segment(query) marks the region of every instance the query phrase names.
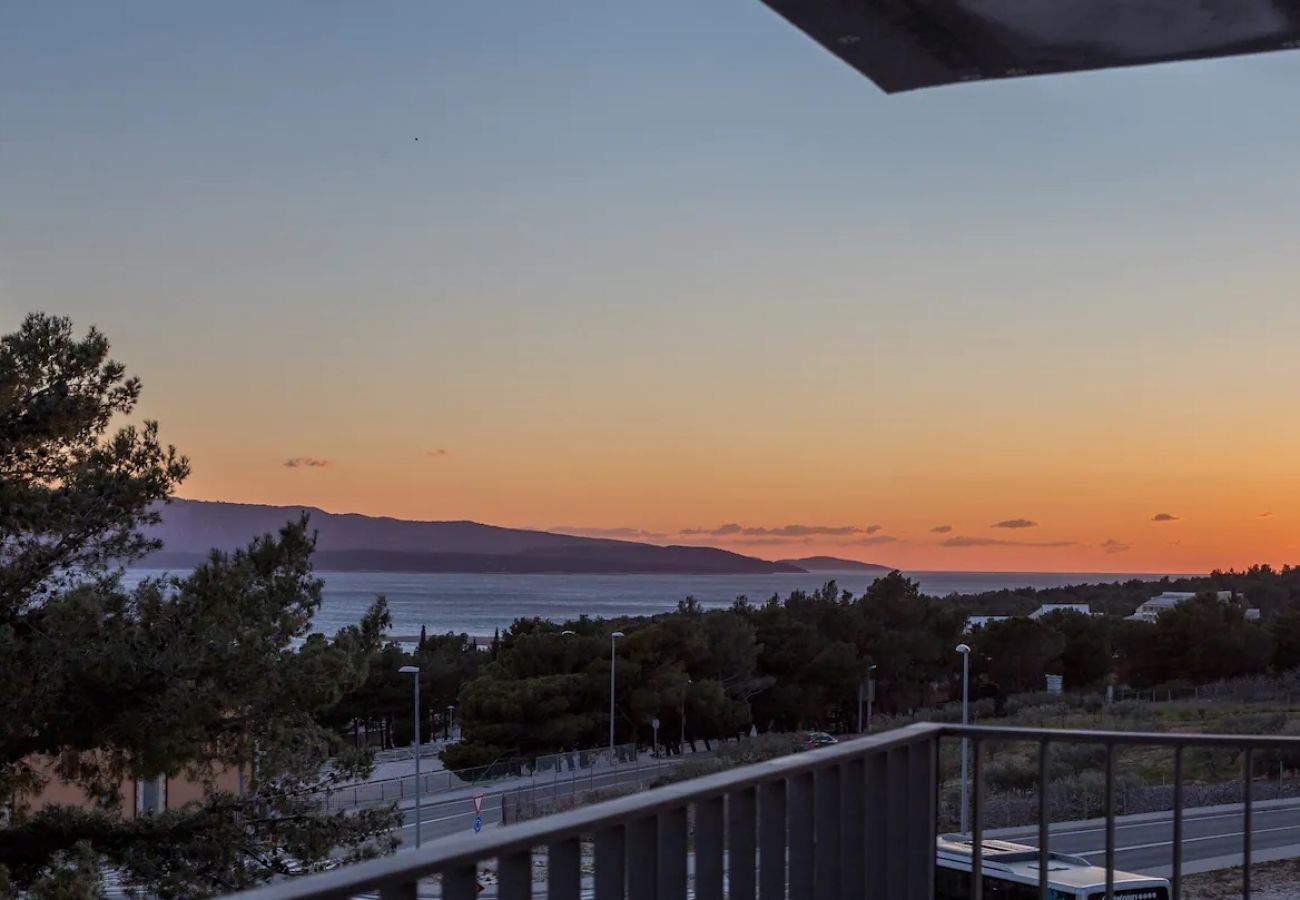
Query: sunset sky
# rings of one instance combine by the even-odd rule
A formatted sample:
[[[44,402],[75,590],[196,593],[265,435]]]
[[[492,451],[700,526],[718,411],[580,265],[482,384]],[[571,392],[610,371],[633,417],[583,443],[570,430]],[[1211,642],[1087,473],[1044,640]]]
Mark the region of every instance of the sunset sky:
[[[37,309],[98,325],[146,388],[141,408],[195,463],[183,496],[580,531],[722,546],[766,557],[828,553],[916,569],[1189,572],[1261,562],[1300,562],[1300,165],[1300,53],[943,89],[888,97],[753,0],[386,2],[15,2],[0,3],[0,332]]]

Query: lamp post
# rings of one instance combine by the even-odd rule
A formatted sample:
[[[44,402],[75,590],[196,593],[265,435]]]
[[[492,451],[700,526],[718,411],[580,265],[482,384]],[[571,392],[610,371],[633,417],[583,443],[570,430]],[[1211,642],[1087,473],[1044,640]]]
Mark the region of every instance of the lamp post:
[[[968,804],[969,800],[967,787],[968,775],[968,738],[962,737],[961,778],[960,829],[962,834],[968,833]],[[962,725],[969,725],[969,658],[971,650],[968,644],[963,643],[958,645],[954,650],[962,656]]]
[[[866,731],[870,732],[872,724],[872,716],[874,696],[874,686],[875,682],[872,676],[877,667],[876,665],[869,665],[867,673],[866,723]]]
[[[410,674],[414,676],[414,696],[413,719],[415,770],[415,844],[418,849],[420,845],[421,833],[421,800],[420,777],[420,744],[421,740],[420,717],[420,670],[418,666],[408,665],[400,667],[399,672],[403,674]]]
[[[448,704],[447,709],[447,717],[445,721],[445,733],[444,737],[446,741],[450,742],[450,729],[454,708],[454,704]]]
[[[684,755],[684,749],[686,741],[686,706],[687,694],[691,685],[693,685],[693,680],[688,678],[687,683],[687,688],[683,695],[681,721],[681,736],[679,753]]]
[[[623,637],[624,633],[620,631],[611,632],[611,659],[609,737],[610,756],[611,766],[614,762],[615,736],[615,699],[616,677],[616,645],[617,639]]]

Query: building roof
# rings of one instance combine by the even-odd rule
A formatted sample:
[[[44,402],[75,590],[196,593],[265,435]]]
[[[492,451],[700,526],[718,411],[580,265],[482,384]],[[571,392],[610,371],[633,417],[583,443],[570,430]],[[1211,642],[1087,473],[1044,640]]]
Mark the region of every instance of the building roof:
[[[940,3],[901,0],[763,0],[771,8],[888,93],[961,82],[1209,58],[1284,49],[1300,41],[1300,0],[1165,0],[1136,3],[1126,0],[1054,0],[1050,3],[1026,3],[1021,0],[950,0]]]
[[[1032,619],[1037,619],[1054,612],[1063,611],[1072,611],[1081,613],[1085,615],[1091,615],[1091,608],[1089,604],[1085,603],[1053,603],[1049,604],[1044,604],[1028,616]]]

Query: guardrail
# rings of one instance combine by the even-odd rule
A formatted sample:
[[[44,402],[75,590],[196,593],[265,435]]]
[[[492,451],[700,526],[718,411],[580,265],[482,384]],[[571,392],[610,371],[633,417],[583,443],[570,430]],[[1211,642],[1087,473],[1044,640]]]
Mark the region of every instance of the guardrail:
[[[594,896],[599,900],[687,900],[785,900],[934,900],[940,740],[969,739],[973,751],[971,779],[972,848],[969,897],[983,900],[983,762],[988,746],[1000,742],[1029,742],[1038,745],[1038,897],[1047,900],[1051,836],[1045,799],[1052,744],[1091,743],[1104,745],[1106,897],[1114,897],[1116,808],[1114,801],[1116,748],[1132,746],[1164,747],[1172,751],[1174,770],[1172,880],[1173,900],[1182,898],[1183,754],[1191,747],[1239,751],[1244,771],[1242,806],[1243,897],[1249,897],[1252,862],[1253,753],[1271,748],[1300,752],[1300,738],[1085,731],[918,724],[882,734],[713,775],[499,829],[487,835],[446,838],[412,851],[314,876],[274,884],[236,895],[243,900],[307,900],[350,897],[377,889],[384,900],[415,900],[419,880],[439,876],[442,900],[469,900],[477,896],[479,864],[495,862],[500,900],[532,900],[533,856],[542,847],[547,861],[546,896],[559,900],[577,900],[582,894],[582,842],[590,837],[594,845]]]

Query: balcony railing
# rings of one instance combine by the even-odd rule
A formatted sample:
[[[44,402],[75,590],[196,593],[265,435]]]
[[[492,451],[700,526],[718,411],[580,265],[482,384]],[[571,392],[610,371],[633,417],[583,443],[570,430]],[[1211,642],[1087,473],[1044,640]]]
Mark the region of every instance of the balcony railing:
[[[1032,729],[918,724],[886,733],[721,773],[479,834],[440,840],[419,849],[313,876],[281,882],[236,895],[244,900],[302,900],[378,894],[384,900],[415,900],[419,881],[437,876],[443,900],[471,900],[477,896],[480,864],[494,865],[500,900],[533,900],[535,852],[542,847],[546,859],[545,895],[554,900],[577,900],[594,892],[595,900],[723,900],[837,900],[934,900],[941,740],[968,739],[972,748],[970,897],[983,900],[983,750],[996,742],[1030,742],[1038,747],[1038,897],[1047,900],[1051,836],[1046,789],[1052,744],[1090,743],[1104,746],[1106,896],[1113,896],[1116,846],[1116,748],[1132,746],[1168,747],[1173,756],[1172,898],[1181,900],[1184,754],[1188,748],[1230,750],[1242,754],[1242,897],[1249,897],[1252,849],[1252,754],[1269,748],[1300,753],[1300,738]],[[594,844],[594,883],[584,890],[581,843],[589,838]]]

